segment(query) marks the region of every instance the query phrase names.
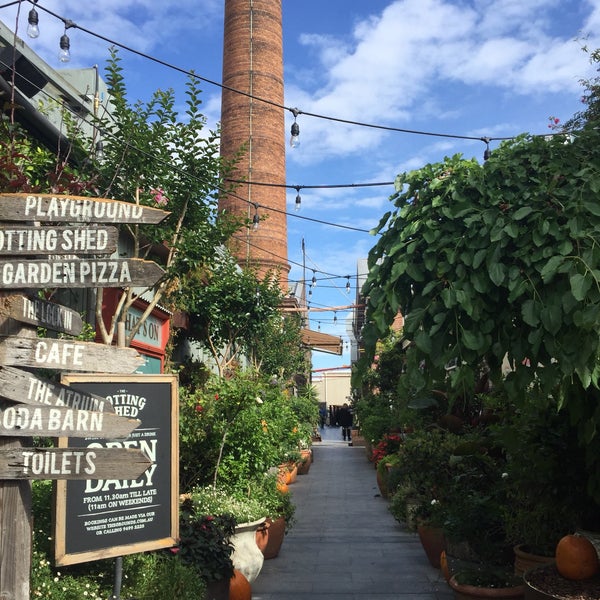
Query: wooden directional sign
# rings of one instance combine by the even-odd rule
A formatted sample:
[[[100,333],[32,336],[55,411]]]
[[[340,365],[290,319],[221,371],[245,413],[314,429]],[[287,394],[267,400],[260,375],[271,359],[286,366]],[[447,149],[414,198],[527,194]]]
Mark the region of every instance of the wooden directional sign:
[[[82,438],[93,437],[112,439],[124,439],[142,423],[138,420],[119,416],[114,413],[97,412],[60,407],[32,406],[23,404],[11,405],[4,403],[0,408],[0,436],[62,436],[71,438],[76,437]]]
[[[23,226],[15,227],[1,226],[0,231],[0,255],[50,255],[54,254],[97,255],[111,255],[117,249],[118,231],[116,227],[92,227],[88,226],[72,227],[43,227]]]
[[[138,448],[121,447],[101,448],[92,447],[84,448],[0,448],[0,479],[90,479],[97,478],[114,479],[118,478],[137,479],[151,464],[150,459]]]
[[[171,213],[166,211],[133,203],[109,199],[74,196],[56,196],[48,194],[35,195],[18,193],[20,194],[0,194],[0,221],[27,221],[81,223],[132,223],[141,224],[146,223],[155,224],[159,223]]]
[[[134,348],[118,348],[102,344],[57,339],[23,338],[10,336],[0,338],[0,365],[13,365],[61,370],[74,371],[116,373],[125,374],[132,373],[144,363],[144,359]]]
[[[66,407],[81,410],[115,413],[114,409],[111,403],[101,396],[87,392],[80,391],[70,386],[54,383],[27,371],[8,366],[0,366],[0,396],[9,400],[35,406],[43,405],[53,407]]]
[[[145,287],[153,286],[164,274],[163,269],[154,262],[137,259],[109,259],[103,260],[97,259],[81,260],[75,259],[57,260],[49,258],[45,260],[0,260],[0,289],[36,288],[55,287],[61,288],[122,287],[136,286]]]
[[[25,296],[21,294],[14,294],[0,297],[0,316],[9,317],[21,322],[75,336],[82,332],[83,325],[82,318],[78,312],[64,306],[38,298]]]

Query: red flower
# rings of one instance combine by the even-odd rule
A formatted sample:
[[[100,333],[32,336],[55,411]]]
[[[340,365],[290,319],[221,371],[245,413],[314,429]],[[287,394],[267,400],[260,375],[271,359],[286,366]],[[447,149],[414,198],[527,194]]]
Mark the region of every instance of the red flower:
[[[219,400],[219,396],[218,393],[215,393],[215,400]]]
[[[204,412],[203,411],[203,406],[199,404],[198,403],[195,407],[195,411],[198,413]]]
[[[171,553],[176,554],[178,554],[180,550],[180,548],[176,546],[170,548]]]

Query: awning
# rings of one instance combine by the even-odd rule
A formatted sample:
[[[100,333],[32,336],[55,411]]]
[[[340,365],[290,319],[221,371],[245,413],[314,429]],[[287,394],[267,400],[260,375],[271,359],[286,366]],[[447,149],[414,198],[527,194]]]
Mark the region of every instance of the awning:
[[[302,342],[313,350],[339,355],[342,355],[343,345],[343,341],[341,337],[307,329],[301,329]]]

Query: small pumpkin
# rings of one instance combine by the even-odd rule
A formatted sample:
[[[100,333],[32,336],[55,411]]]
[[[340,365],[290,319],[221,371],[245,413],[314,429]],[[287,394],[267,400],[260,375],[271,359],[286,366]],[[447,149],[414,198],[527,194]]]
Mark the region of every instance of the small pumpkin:
[[[440,557],[440,569],[447,583],[450,580],[451,576],[448,563],[447,555],[445,550],[442,550]]]
[[[239,570],[235,569],[230,581],[229,592],[229,600],[251,600],[251,585],[243,574]]]
[[[586,537],[579,535],[569,534],[560,539],[556,548],[556,566],[560,574],[567,579],[576,580],[582,580],[587,579],[595,575],[600,569],[600,565],[597,552],[593,544]]]

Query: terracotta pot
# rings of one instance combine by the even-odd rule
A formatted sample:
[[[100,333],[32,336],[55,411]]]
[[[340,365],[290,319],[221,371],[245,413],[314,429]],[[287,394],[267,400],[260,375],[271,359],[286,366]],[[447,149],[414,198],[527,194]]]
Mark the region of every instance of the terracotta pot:
[[[271,523],[271,519],[267,518],[263,524],[257,529],[256,534],[256,543],[259,549],[264,553],[264,550],[268,544],[269,530]]]
[[[251,585],[241,572],[235,569],[234,568],[234,573],[229,582],[229,600],[251,600],[252,595],[251,590]]]
[[[388,499],[389,495],[388,487],[387,486],[386,475],[381,474],[380,470],[376,468],[376,480],[379,491],[382,498]]]
[[[451,577],[448,583],[454,592],[455,600],[486,600],[490,599],[513,600],[523,600],[525,588],[524,585],[506,588],[489,588],[460,584],[456,581],[455,577]]]
[[[525,600],[563,600],[566,598],[600,598],[600,574],[585,580],[568,580],[560,575],[555,565],[546,565],[546,566],[534,568],[524,574],[523,578],[525,586]]]
[[[311,458],[311,454],[310,450],[301,450],[301,460],[297,466],[297,475],[304,475],[308,473],[312,462]]]
[[[270,559],[274,558],[278,555],[284,539],[286,524],[284,517],[281,516],[273,520],[272,519],[269,529],[268,541],[263,553],[265,559]]]
[[[221,580],[208,582],[206,586],[206,591],[204,596],[205,600],[229,600],[229,591],[230,581],[227,579],[223,579]]]
[[[443,531],[440,527],[431,526],[424,524],[418,524],[417,529],[418,535],[430,565],[436,568],[440,568],[441,564],[440,561],[441,553],[445,551],[446,545],[445,537]]]
[[[524,548],[525,546],[521,544],[516,546],[513,548],[515,556],[514,569],[516,575],[522,575],[527,571],[534,568],[555,563],[555,556],[546,556],[529,553]]]
[[[291,473],[286,464],[282,464],[284,465],[279,465],[278,470],[278,482],[287,485],[291,482]]]
[[[290,479],[287,485],[295,483],[297,479],[298,469],[296,464],[295,464],[290,468],[289,467]]]

